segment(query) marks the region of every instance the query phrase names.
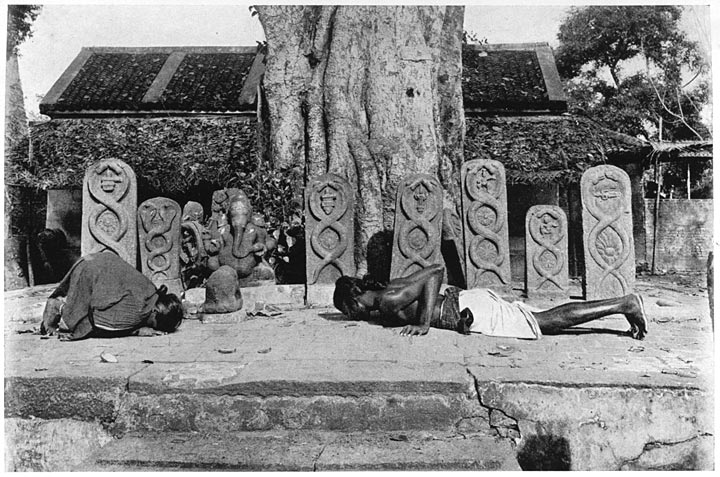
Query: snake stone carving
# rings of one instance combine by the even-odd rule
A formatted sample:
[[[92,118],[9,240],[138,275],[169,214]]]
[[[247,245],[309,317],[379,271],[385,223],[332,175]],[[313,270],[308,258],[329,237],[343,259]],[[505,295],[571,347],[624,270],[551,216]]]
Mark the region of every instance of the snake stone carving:
[[[330,173],[321,176],[309,183],[306,201],[306,227],[309,245],[306,260],[308,266],[307,284],[312,285],[320,281],[330,283],[342,275],[354,274],[353,225],[353,200],[352,191],[346,180],[337,175]]]

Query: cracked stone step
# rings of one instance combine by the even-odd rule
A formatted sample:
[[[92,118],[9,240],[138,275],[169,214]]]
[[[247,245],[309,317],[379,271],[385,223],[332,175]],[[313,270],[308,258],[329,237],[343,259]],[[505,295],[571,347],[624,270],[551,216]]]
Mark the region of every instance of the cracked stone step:
[[[364,433],[310,432],[292,431],[269,431],[219,434],[161,433],[127,435],[110,443],[94,454],[80,470],[110,471],[147,470],[228,470],[259,471],[340,471],[395,470],[520,470],[511,444],[507,441],[480,435],[460,435],[441,431]]]

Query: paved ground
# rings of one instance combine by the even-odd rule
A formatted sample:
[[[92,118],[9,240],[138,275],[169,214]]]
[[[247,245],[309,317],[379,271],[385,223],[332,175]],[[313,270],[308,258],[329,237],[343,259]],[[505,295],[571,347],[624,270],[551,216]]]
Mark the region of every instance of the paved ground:
[[[188,392],[270,396],[357,395],[364,393],[418,392],[429,395],[453,393],[470,395],[477,391],[488,403],[508,392],[501,385],[532,385],[570,389],[663,389],[666,396],[669,392],[695,393],[712,398],[713,337],[703,276],[640,277],[636,289],[644,298],[650,320],[649,333],[643,342],[625,336],[628,325],[622,316],[609,317],[557,336],[547,336],[538,341],[493,338],[434,329],[425,337],[399,337],[398,330],[362,322],[350,322],[331,308],[289,310],[272,317],[255,316],[236,324],[207,324],[188,319],[176,334],[148,338],[92,339],[76,342],[62,342],[35,334],[50,286],[5,293],[5,349],[6,417],[41,416],[45,419],[75,417],[83,411],[102,421],[117,415],[117,403],[107,409],[96,398],[83,410],[62,411],[65,403],[53,401],[54,410],[32,408],[38,394],[57,392],[38,383],[59,382],[79,383],[73,379],[97,379],[91,384],[110,383],[106,394],[124,392],[159,395]],[[162,426],[183,431],[220,429],[211,419],[184,421],[180,417],[152,417],[165,420]],[[387,426],[387,415],[377,415],[377,422],[366,416],[357,429],[343,415],[329,418],[322,426],[358,430]],[[232,431],[262,430],[272,425],[259,423],[247,418]],[[589,410],[589,417],[578,416],[580,427],[588,423],[604,429],[597,410]],[[308,422],[287,421],[287,412],[282,417],[285,428],[309,426]],[[539,307],[552,306],[555,302],[528,302]],[[9,381],[19,391],[7,395]],[[397,426],[410,425],[405,421],[398,421]],[[135,429],[138,423],[125,423]]]
[[[637,289],[644,297],[650,323],[648,337],[640,342],[623,335],[629,326],[621,315],[590,323],[558,336],[546,336],[537,341],[485,337],[480,335],[465,336],[443,330],[433,330],[425,337],[400,337],[397,329],[386,328],[370,323],[347,321],[332,308],[294,310],[272,317],[252,317],[238,324],[203,324],[196,320],[186,320],[179,332],[165,336],[145,338],[134,337],[108,340],[93,339],[70,343],[41,337],[32,333],[39,323],[45,299],[52,287],[46,286],[5,293],[5,353],[6,375],[59,375],[73,372],[74,368],[91,366],[103,373],[126,367],[140,372],[139,376],[151,376],[163,362],[179,369],[196,367],[206,362],[215,372],[197,379],[222,379],[222,363],[244,366],[242,377],[294,372],[298,380],[347,377],[354,367],[373,362],[388,363],[381,371],[393,375],[397,364],[425,375],[446,362],[476,368],[483,377],[505,381],[520,380],[593,383],[703,386],[712,374],[712,337],[706,291],[698,278],[653,278],[639,280]],[[103,352],[115,356],[119,363],[100,363]],[[539,307],[554,305],[551,301],[528,302]]]

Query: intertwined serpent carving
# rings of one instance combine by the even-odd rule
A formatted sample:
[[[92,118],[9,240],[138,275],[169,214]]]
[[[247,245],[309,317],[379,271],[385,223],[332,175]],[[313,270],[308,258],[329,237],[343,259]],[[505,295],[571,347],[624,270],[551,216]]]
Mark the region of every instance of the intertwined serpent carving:
[[[172,265],[171,258],[168,254],[172,249],[175,243],[172,237],[167,233],[171,231],[175,219],[178,214],[178,207],[174,203],[163,202],[147,201],[141,205],[138,212],[142,225],[146,233],[144,245],[148,253],[146,260],[147,269],[151,272],[153,276],[161,275],[168,279],[167,272]],[[158,247],[153,241],[158,237],[162,237],[162,245]],[[160,260],[156,261],[159,256]]]
[[[506,206],[501,199],[503,178],[498,168],[489,162],[474,170],[467,170],[465,185],[471,204],[466,213],[466,219],[472,233],[468,246],[468,255],[474,265],[483,273],[487,271],[493,273],[504,284],[508,283],[502,271],[506,254],[505,245],[500,233],[503,229]],[[482,245],[486,241],[494,247],[497,251],[494,257],[488,257],[483,252]]]
[[[409,179],[401,190],[400,203],[401,209],[407,219],[401,222],[398,232],[398,248],[406,260],[402,267],[402,271],[392,275],[400,277],[408,275],[414,265],[424,268],[432,264],[434,253],[439,250],[440,242],[440,234],[439,227],[432,222],[437,222],[441,209],[441,197],[440,186],[437,180],[425,177],[421,177],[413,179]],[[421,243],[411,240],[411,234],[424,236],[426,240]]]
[[[587,235],[587,245],[589,254],[602,271],[598,284],[598,289],[610,288],[607,282],[612,276],[619,284],[623,294],[630,292],[627,280],[619,270],[623,266],[630,255],[630,239],[627,232],[619,221],[626,212],[623,201],[627,193],[621,176],[612,170],[604,169],[596,179],[589,179],[591,186],[582,188],[582,199],[585,210],[597,221]],[[620,242],[619,251],[616,244],[611,243],[613,231]]]
[[[103,207],[94,207],[89,217],[88,228],[91,235],[98,243],[124,257],[124,246],[120,242],[127,232],[130,219],[129,214],[120,203],[127,193],[130,187],[130,178],[121,164],[110,161],[98,164],[94,170],[95,176],[88,179],[88,192],[91,198]],[[98,225],[99,216],[107,211],[111,212],[118,219],[118,225],[110,234]]]
[[[532,258],[532,262],[534,269],[541,278],[535,289],[539,290],[548,282],[556,286],[558,290],[563,290],[563,287],[559,281],[560,277],[559,275],[565,265],[565,256],[562,249],[557,245],[564,239],[564,231],[560,230],[551,231],[550,228],[559,228],[564,222],[562,218],[548,210],[544,210],[541,214],[533,214],[530,221],[529,230],[530,235],[536,244],[540,246],[535,252]],[[548,270],[541,261],[542,256],[546,253],[550,253],[554,259],[554,266]],[[544,222],[544,217],[548,217],[555,223]]]
[[[338,260],[348,249],[349,241],[349,230],[339,221],[348,211],[348,198],[341,183],[337,180],[330,179],[312,183],[308,204],[311,213],[319,221],[312,231],[310,238],[310,245],[313,251],[321,260],[314,270],[308,284],[315,284],[325,268],[332,265],[337,267],[342,275],[346,272]],[[338,242],[332,248],[328,248],[321,240],[321,235],[327,231],[334,231],[338,237]]]

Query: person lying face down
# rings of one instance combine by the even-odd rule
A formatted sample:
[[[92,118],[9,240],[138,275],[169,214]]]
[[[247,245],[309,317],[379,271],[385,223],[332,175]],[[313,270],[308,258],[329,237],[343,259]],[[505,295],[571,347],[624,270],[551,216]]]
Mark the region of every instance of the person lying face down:
[[[394,279],[385,285],[371,280],[342,276],[336,281],[333,299],[336,308],[351,319],[360,320],[369,320],[376,316],[386,326],[403,326],[400,335],[425,335],[431,327],[454,330],[466,334],[474,332],[492,336],[537,339],[543,334],[556,334],[568,328],[613,314],[624,314],[630,325],[629,335],[641,341],[647,333],[647,321],[642,298],[635,293],[618,298],[564,304],[545,311],[534,311],[522,302],[507,302],[489,289],[460,290],[456,287],[448,287],[442,295],[438,294],[445,269],[440,265],[433,265],[405,277]]]
[[[149,279],[110,250],[87,255],[76,262],[49,298],[44,311],[41,334],[50,335],[58,333],[63,340],[75,340],[91,337],[115,337],[132,335],[149,336],[173,332],[180,326],[184,313],[180,300],[175,294],[168,294],[164,284],[158,290]]]

